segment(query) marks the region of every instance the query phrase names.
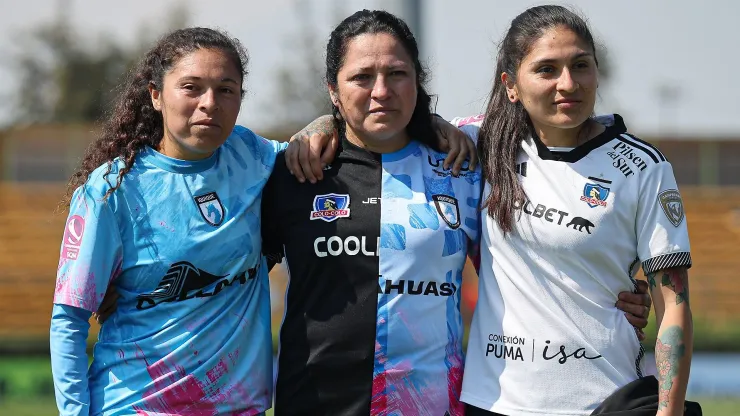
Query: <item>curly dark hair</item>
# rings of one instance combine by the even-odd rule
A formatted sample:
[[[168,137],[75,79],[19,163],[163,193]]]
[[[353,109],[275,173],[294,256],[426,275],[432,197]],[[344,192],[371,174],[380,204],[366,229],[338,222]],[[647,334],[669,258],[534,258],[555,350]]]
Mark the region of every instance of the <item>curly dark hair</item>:
[[[432,121],[433,96],[426,91],[426,83],[429,75],[420,61],[418,44],[412,32],[404,21],[393,14],[380,10],[361,10],[344,19],[332,32],[326,47],[326,82],[336,89],[338,73],[342,66],[349,42],[356,37],[365,34],[387,33],[396,38],[403,46],[412,59],[416,74],[417,94],[417,99],[415,108],[406,130],[410,137],[438,151],[437,131]],[[337,107],[332,104],[332,112],[337,130],[343,134],[345,125],[341,120],[341,116]]]
[[[107,162],[108,166],[104,179],[112,172],[114,159],[119,158],[124,162],[124,166],[119,170],[115,184],[105,194],[104,199],[108,198],[121,184],[124,176],[132,168],[136,155],[148,146],[158,148],[164,134],[163,116],[153,108],[148,87],[162,89],[164,75],[183,57],[199,49],[220,50],[228,56],[240,72],[242,85],[247,74],[248,57],[245,49],[238,40],[221,31],[208,28],[195,27],[173,31],[163,36],[157,43],[129,73],[123,82],[117,88],[117,99],[105,116],[100,137],[88,147],[80,165],[70,178],[63,204],[68,204],[74,191],[88,180],[90,173]],[[242,87],[241,92],[243,97],[244,91]]]

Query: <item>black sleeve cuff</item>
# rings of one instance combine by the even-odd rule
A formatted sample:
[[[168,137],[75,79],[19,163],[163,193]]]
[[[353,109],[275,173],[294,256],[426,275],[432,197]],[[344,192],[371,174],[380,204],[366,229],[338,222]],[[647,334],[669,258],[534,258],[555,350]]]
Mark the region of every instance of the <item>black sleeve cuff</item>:
[[[646,274],[654,273],[656,271],[676,267],[685,267],[690,268],[692,264],[691,256],[689,252],[679,252],[675,253],[672,253],[651,258],[642,262],[643,271]]]

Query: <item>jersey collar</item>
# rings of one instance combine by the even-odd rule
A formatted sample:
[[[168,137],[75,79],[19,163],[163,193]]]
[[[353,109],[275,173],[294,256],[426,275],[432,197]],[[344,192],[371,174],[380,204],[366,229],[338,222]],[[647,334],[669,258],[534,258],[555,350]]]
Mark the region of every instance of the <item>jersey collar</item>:
[[[205,159],[199,160],[182,160],[169,157],[148,146],[140,152],[141,161],[155,166],[166,171],[175,173],[186,174],[199,173],[209,169],[214,166],[218,159],[218,155],[220,148],[215,151],[212,155]]]
[[[411,139],[409,143],[400,150],[390,153],[375,153],[359,147],[349,141],[343,133],[341,136],[340,148],[337,153],[337,156],[348,156],[365,160],[380,164],[383,162],[392,162],[400,160],[416,152],[420,145],[418,141]]]
[[[541,141],[537,135],[532,136],[532,140],[536,147],[539,158],[545,160],[560,161],[570,163],[576,162],[588,155],[593,150],[609,142],[619,135],[628,131],[621,116],[617,114],[600,116],[594,118],[594,120],[602,124],[606,127],[605,131],[592,139],[576,147],[572,150],[567,152],[552,151]]]

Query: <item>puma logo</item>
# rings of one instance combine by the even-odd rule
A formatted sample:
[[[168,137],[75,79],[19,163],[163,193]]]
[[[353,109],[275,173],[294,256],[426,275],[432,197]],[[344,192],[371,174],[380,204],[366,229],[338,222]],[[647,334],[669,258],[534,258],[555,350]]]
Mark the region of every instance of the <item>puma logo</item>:
[[[574,229],[580,232],[583,232],[584,228],[588,234],[591,234],[591,228],[596,225],[584,218],[580,217],[575,217],[565,226],[568,227],[572,225]]]

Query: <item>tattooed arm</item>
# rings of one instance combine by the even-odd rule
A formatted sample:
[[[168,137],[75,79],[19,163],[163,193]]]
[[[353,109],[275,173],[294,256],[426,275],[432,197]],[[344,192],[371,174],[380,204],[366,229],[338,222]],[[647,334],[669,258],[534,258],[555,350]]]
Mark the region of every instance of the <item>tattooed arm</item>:
[[[335,129],[334,118],[330,115],[325,115],[317,118],[302,130],[291,137],[290,142],[285,154],[285,161],[291,173],[302,183],[307,179],[312,183],[323,178],[323,168],[333,160],[339,143],[338,136]]]
[[[686,267],[678,267],[658,271],[648,274],[648,280],[655,307],[657,321],[659,328],[655,351],[656,366],[658,370],[659,394],[658,415],[683,415],[685,395],[689,377],[690,365],[693,348],[693,328],[692,317],[689,305],[688,276]]]

